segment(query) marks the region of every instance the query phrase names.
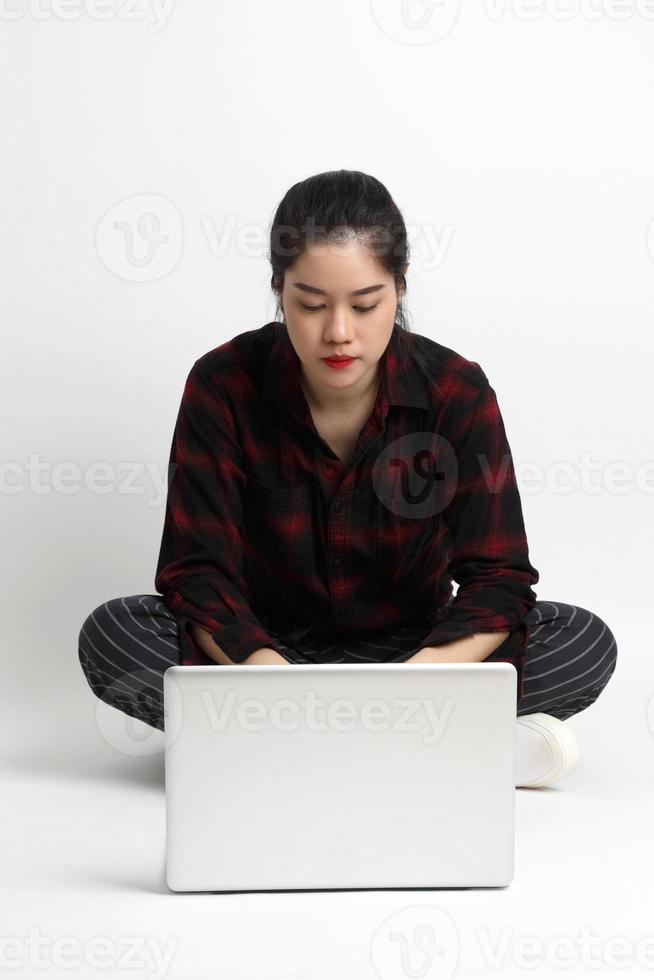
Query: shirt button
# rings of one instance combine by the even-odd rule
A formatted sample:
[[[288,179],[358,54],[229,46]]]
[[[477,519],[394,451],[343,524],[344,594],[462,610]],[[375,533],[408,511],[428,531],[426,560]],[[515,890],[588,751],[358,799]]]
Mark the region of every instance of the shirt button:
[[[334,558],[332,562],[332,566],[334,567],[338,567],[340,564],[341,563],[339,558]]]
[[[342,502],[339,501],[335,503],[334,508],[335,512],[339,513],[342,509]]]

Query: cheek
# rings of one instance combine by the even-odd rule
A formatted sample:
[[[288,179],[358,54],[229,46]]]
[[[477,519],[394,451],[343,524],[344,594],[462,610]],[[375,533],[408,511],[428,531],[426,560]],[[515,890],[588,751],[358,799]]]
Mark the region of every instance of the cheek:
[[[397,302],[386,297],[373,312],[367,316],[374,321],[380,330],[384,329],[389,337],[394,325],[395,316],[397,309]]]
[[[381,357],[390,342],[393,333],[394,321],[393,315],[395,307],[390,308],[386,307],[383,312],[376,311],[370,315],[370,329],[377,339],[376,348],[376,354],[377,358]]]
[[[316,346],[314,334],[316,330],[311,328],[311,324],[306,322],[310,314],[300,315],[294,311],[290,312],[285,318],[287,332],[292,345],[300,358],[310,357]]]

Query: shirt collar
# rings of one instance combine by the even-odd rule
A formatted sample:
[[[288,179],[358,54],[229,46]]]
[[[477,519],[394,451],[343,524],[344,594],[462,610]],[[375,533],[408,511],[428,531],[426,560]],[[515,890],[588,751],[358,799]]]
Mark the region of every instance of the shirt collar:
[[[396,323],[388,344],[380,360],[381,374],[379,393],[384,401],[389,404],[427,409],[430,403],[424,377],[408,353],[402,352],[399,334],[401,329]],[[304,400],[301,384],[301,362],[288,336],[285,324],[276,321],[272,323],[274,340],[264,369],[262,395],[264,399],[288,399],[295,405]],[[413,335],[407,334],[409,344],[413,342]]]

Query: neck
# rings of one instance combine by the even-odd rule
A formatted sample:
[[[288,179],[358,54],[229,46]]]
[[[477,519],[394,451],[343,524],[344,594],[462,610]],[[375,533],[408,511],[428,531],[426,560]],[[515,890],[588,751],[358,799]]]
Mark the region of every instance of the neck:
[[[363,411],[369,411],[370,407],[375,401],[379,385],[380,375],[379,363],[377,363],[370,379],[364,376],[359,383],[344,391],[335,391],[323,385],[315,385],[308,381],[302,369],[301,376],[301,385],[306,399],[311,409],[325,416],[345,418],[354,416]]]

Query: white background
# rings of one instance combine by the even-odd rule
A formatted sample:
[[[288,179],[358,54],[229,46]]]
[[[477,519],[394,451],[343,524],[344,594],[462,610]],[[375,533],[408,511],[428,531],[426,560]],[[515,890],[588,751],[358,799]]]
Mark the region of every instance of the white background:
[[[650,624],[654,472],[652,460],[652,319],[654,300],[654,131],[651,120],[654,73],[654,3],[602,2],[425,4],[419,1],[231,3],[185,0],[164,6],[8,0],[1,7],[1,197],[3,468],[2,491],[3,725],[13,779],[30,773],[40,779],[30,831],[36,839],[54,828],[87,832],[87,808],[78,798],[73,818],[66,780],[99,781],[113,808],[112,787],[121,787],[121,834],[143,861],[143,830],[159,875],[159,842],[129,811],[143,791],[160,832],[161,756],[131,760],[111,751],[95,728],[95,705],[77,660],[77,634],[88,612],[109,597],[151,592],[164,514],[165,475],[173,426],[186,375],[196,358],[236,334],[274,318],[265,236],[277,204],[290,185],[320,171],[343,168],[367,171],[386,183],[414,236],[407,297],[412,328],[481,363],[497,393],[517,468],[538,598],[581,604],[606,620],[618,642],[618,667],[600,701],[576,719],[591,770],[610,793],[616,761],[653,753],[648,709],[654,678]],[[306,958],[272,946],[266,923],[259,953],[239,962],[243,976],[258,976],[268,962],[271,976],[336,974],[375,975],[365,952],[344,952],[315,938]],[[118,875],[112,858],[110,875],[90,872],[84,895],[117,897],[124,885],[142,902],[156,887],[131,863]],[[155,212],[168,239],[147,262],[148,242],[135,235],[131,263],[113,220],[131,222],[143,211]],[[237,956],[236,940],[198,932],[193,949],[215,976],[214,939]],[[415,897],[380,893],[365,933]],[[65,935],[73,926],[54,925],[45,908],[40,916],[16,912],[12,933],[23,936],[28,923]],[[109,820],[84,852],[87,871],[114,832]],[[179,925],[179,903],[157,879],[158,897]],[[116,937],[129,927],[117,904],[105,933]],[[246,902],[221,900],[219,917],[246,915]],[[335,915],[344,897],[323,895],[320,915]],[[41,888],[38,871],[16,876],[16,886]],[[109,465],[101,493],[91,480],[97,463]],[[184,976],[190,962],[186,949],[168,976]],[[275,916],[274,895],[249,915]],[[595,467],[587,485],[579,467],[585,456]],[[467,960],[486,972],[477,945]],[[62,811],[42,811],[61,792]],[[574,922],[602,923],[579,910]],[[295,896],[299,918],[307,897]],[[644,933],[631,920],[634,943]]]

